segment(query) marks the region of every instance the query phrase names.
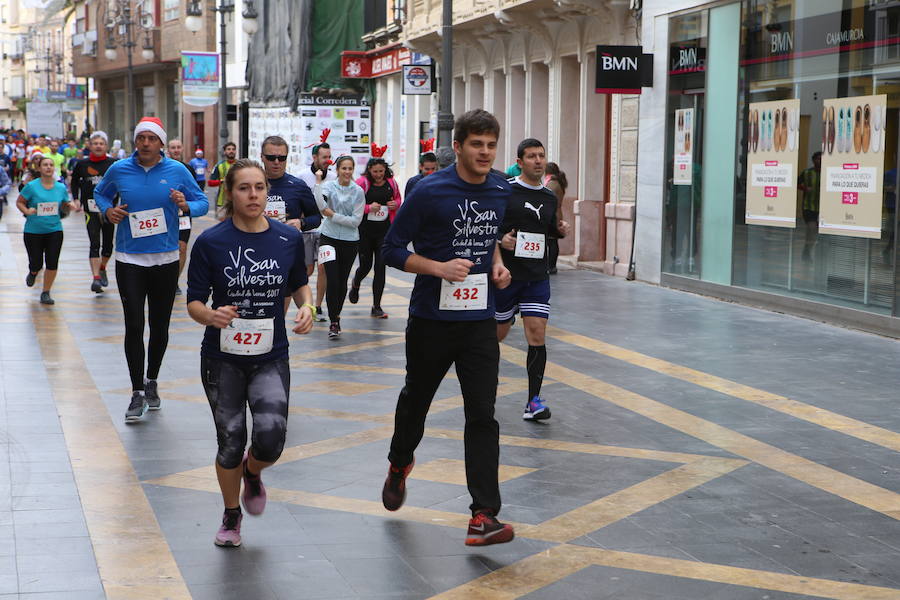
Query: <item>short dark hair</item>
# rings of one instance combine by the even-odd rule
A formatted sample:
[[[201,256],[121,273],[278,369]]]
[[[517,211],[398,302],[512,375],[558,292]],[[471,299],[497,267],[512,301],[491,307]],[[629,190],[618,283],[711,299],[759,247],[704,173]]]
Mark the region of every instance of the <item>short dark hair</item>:
[[[289,149],[289,145],[282,137],[275,135],[271,135],[264,139],[261,145],[261,151],[267,145],[271,145],[280,147],[284,147]]]
[[[544,148],[542,142],[535,138],[526,138],[520,142],[517,148],[517,157],[521,160],[524,156],[525,150],[529,148],[537,147]]]
[[[498,139],[500,134],[500,125],[497,119],[489,112],[482,109],[474,109],[465,113],[456,120],[454,128],[454,140],[462,144],[467,139],[470,134],[494,134]]]
[[[313,157],[314,156],[318,155],[320,149],[331,149],[330,145],[326,142],[323,142],[323,143],[313,146],[312,153]]]
[[[236,144],[233,142],[226,142],[223,146],[223,150],[229,147],[230,146],[235,148],[236,150]]]
[[[426,162],[437,162],[437,158],[434,152],[425,152],[420,155],[419,161],[420,166]]]

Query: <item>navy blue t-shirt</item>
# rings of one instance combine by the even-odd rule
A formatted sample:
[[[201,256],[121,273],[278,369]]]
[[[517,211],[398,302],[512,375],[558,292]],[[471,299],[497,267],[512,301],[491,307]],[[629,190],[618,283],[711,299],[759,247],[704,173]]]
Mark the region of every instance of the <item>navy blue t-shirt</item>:
[[[483,184],[470,184],[459,178],[455,165],[441,170],[419,181],[408,198],[401,204],[385,240],[382,251],[385,262],[389,265],[402,270],[411,253],[407,248],[409,242],[413,243],[416,254],[440,262],[446,262],[455,258],[465,258],[475,263],[469,275],[486,273],[489,283],[493,255],[511,192],[510,186],[504,177],[490,173]],[[481,320],[495,317],[493,284],[488,284],[488,299],[486,308],[479,310],[440,310],[441,279],[428,275],[417,275],[410,301],[410,315],[429,319],[449,321]]]
[[[321,216],[319,212],[312,192],[309,187],[303,180],[286,173],[280,179],[268,179],[269,187],[267,201],[284,201],[287,220],[303,218],[302,230],[306,231],[317,228],[321,222]]]
[[[194,244],[189,267],[187,303],[198,300],[205,304],[212,293],[212,309],[227,305],[235,305],[241,319],[274,319],[274,337],[271,351],[258,355],[244,355],[222,352],[220,348],[220,335],[229,335],[229,329],[220,330],[208,325],[203,339],[201,353],[204,357],[234,361],[259,363],[288,357],[288,341],[285,326],[284,300],[299,288],[307,284],[303,236],[294,228],[269,218],[269,230],[257,233],[247,233],[236,228],[230,218],[201,233]]]

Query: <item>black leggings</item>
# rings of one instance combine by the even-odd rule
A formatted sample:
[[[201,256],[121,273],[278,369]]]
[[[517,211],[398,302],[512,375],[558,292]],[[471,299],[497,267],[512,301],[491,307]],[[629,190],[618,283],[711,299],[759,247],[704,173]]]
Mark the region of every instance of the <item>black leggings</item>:
[[[381,249],[387,230],[379,231],[373,231],[369,228],[360,227],[359,254],[359,266],[354,275],[352,284],[353,288],[359,288],[363,280],[372,268],[374,259],[373,292],[373,307],[380,307],[385,284],[386,266],[381,253]]]
[[[216,460],[223,468],[232,469],[240,465],[247,442],[246,409],[248,405],[253,419],[252,440],[252,455],[259,461],[273,463],[280,457],[285,442],[290,384],[290,366],[286,358],[257,364],[201,357],[201,378],[213,415],[217,433],[218,449]]]
[[[36,273],[41,270],[46,262],[46,269],[54,271],[58,269],[58,263],[63,241],[63,231],[57,231],[55,232],[42,234],[28,233],[23,234],[25,248],[28,256],[29,267],[30,273]]]
[[[111,223],[105,223],[101,222],[99,213],[93,213],[85,210],[85,218],[87,231],[89,238],[89,258],[110,257],[112,256],[115,225]],[[101,249],[101,241],[102,243],[102,252]]]
[[[179,261],[158,266],[146,267],[116,261],[116,279],[125,317],[125,331],[124,348],[133,390],[141,392],[144,388],[144,362],[145,354],[143,341],[145,302],[148,308],[149,330],[148,357],[146,374],[148,379],[157,379],[168,342],[168,330],[179,274]]]
[[[326,300],[328,315],[331,322],[339,321],[340,316],[345,300],[348,289],[348,280],[357,252],[359,242],[338,240],[321,234],[320,239],[320,247],[329,245],[335,248],[336,258],[324,264],[326,276]]]

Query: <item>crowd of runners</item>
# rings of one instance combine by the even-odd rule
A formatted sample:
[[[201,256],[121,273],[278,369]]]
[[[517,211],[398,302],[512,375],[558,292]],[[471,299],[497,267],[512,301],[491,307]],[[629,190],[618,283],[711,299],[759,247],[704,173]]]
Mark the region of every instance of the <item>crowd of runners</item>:
[[[28,257],[27,287],[42,281],[41,303],[49,305],[63,245],[62,217],[82,212],[89,239],[90,291],[100,294],[111,284],[106,269],[115,249],[114,278],[123,309],[125,328],[124,352],[133,390],[124,421],[134,425],[162,406],[157,381],[168,342],[169,323],[176,297],[184,292],[189,317],[206,328],[200,348],[201,381],[213,413],[218,445],[215,466],[225,509],[215,544],[239,547],[242,512],[262,514],[267,500],[260,472],[278,461],[285,442],[290,391],[289,334],[309,334],[315,322],[329,321],[328,339],[339,340],[345,299],[358,304],[364,279],[373,270],[371,317],[389,318],[381,305],[387,266],[415,274],[406,329],[406,378],[397,402],[382,501],[388,511],[401,509],[431,400],[453,364],[464,399],[466,472],[472,515],[465,543],[474,546],[508,542],[514,535],[512,527],[497,520],[501,505],[498,477],[499,426],[494,414],[499,371],[500,344],[519,315],[528,347],[526,366],[528,389],[523,419],[549,419],[551,411],[540,395],[547,355],[545,335],[559,239],[570,232],[561,214],[566,177],[547,157],[542,141],[529,137],[518,145],[516,163],[503,172],[494,168],[501,125],[491,113],[475,109],[456,119],[452,150],[423,145],[418,172],[401,191],[381,148],[375,147],[363,173],[357,176],[352,156],[332,156],[326,132],[312,150],[310,167],[296,176],[286,172],[289,146],[283,138],[271,135],[261,143],[261,162],[238,157],[233,142],[222,147],[223,160],[210,168],[201,148],[187,162],[182,142],[168,137],[161,120],[145,116],[133,129],[133,152],[129,157],[101,131],[95,131],[81,144],[10,132],[0,139],[0,208],[12,185],[20,187],[15,207],[25,216],[23,240]],[[196,237],[188,259],[188,244],[194,219],[209,214],[219,221]],[[182,293],[178,280],[187,262],[187,290]],[[217,187],[212,212],[204,190]],[[291,301],[297,311],[288,322]],[[249,406],[253,428],[245,421]],[[145,319],[150,327],[145,348]],[[316,273],[316,291],[308,284]]]

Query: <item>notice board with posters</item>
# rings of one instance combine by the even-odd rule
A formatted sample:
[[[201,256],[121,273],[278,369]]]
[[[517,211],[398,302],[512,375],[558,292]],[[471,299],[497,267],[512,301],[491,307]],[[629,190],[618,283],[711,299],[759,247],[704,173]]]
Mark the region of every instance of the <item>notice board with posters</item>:
[[[819,227],[819,233],[876,239],[881,237],[882,207],[882,188],[884,171],[885,129],[887,113],[887,95],[825,99],[821,116],[823,124]]]
[[[322,132],[326,129],[331,130],[326,142],[331,146],[333,160],[343,154],[352,156],[357,164],[356,175],[362,174],[370,155],[371,133],[371,109],[367,100],[359,96],[335,96],[302,94],[296,111],[292,112],[289,107],[250,107],[249,112],[248,136],[249,140],[248,156],[259,161],[262,141],[271,134],[283,137],[290,144],[287,168],[289,173],[296,175],[309,168],[312,163],[312,146],[319,143]]]
[[[750,103],[749,108],[747,134],[747,169],[745,222],[749,224],[791,228],[796,228],[796,211],[798,160],[800,141],[800,99]]]

